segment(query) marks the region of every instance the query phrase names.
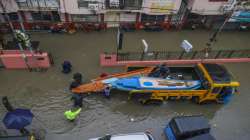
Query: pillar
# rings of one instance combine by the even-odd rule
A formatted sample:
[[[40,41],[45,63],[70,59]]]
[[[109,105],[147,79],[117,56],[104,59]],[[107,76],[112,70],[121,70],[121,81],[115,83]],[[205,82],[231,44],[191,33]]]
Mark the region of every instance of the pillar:
[[[136,21],[135,26],[136,30],[139,30],[143,28],[142,26],[141,19],[141,13],[137,12],[136,15]]]
[[[20,24],[21,28],[21,30],[25,32],[25,29],[23,23],[24,20],[23,19],[21,12],[17,12]]]
[[[102,12],[100,15],[100,22],[103,23],[104,23],[104,14]]]
[[[139,23],[141,21],[140,18],[140,13],[138,11],[136,14],[136,23]]]
[[[55,22],[54,17],[52,11],[48,11],[49,14],[51,18],[51,21],[49,22]]]
[[[65,17],[65,22],[69,22],[69,14],[68,13],[64,13]]]
[[[24,11],[20,11],[20,14],[23,21],[23,25],[25,30],[30,30],[31,28],[31,27],[28,22],[27,18]]]
[[[24,11],[20,11],[21,16],[23,20],[23,22],[27,22],[27,19],[25,15]]]

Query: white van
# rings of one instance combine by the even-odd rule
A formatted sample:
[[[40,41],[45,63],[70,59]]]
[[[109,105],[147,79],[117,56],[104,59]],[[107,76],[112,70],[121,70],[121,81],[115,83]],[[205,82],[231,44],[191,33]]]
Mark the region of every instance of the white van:
[[[91,140],[154,140],[152,135],[151,134],[146,132],[147,133],[141,132],[137,132],[139,133],[122,134],[114,135],[108,135],[101,137],[88,139]]]

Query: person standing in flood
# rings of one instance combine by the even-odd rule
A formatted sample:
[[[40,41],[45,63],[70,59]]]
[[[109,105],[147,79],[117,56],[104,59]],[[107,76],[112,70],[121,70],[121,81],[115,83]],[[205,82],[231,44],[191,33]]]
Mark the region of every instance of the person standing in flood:
[[[165,77],[166,79],[168,75],[169,77],[170,71],[170,70],[167,66],[166,64],[162,64],[162,66],[161,64],[159,69],[160,73],[160,77],[165,79]]]
[[[62,72],[66,74],[70,73],[72,69],[72,66],[70,62],[66,60],[65,60],[62,65]]]
[[[72,90],[74,88],[76,88],[82,84],[82,74],[78,73],[76,73],[73,75],[73,79],[74,79],[72,83],[70,85],[69,89]],[[74,107],[82,107],[82,103],[83,99],[82,95],[77,93],[72,93],[72,97],[71,98],[74,102]]]
[[[72,106],[77,107],[82,107],[83,98],[81,94],[76,94],[74,92],[71,98],[74,102],[74,105]]]
[[[108,99],[110,99],[110,93],[111,89],[108,85],[103,91],[104,98],[105,97]]]
[[[81,94],[75,93],[72,92],[71,100],[73,100],[73,107],[71,109],[64,112],[64,115],[66,119],[72,122],[76,119],[79,115],[81,111],[82,106],[83,98]],[[75,73],[73,76],[73,80],[70,85],[69,88],[70,92],[73,88],[76,88],[82,84],[82,74],[78,73]]]
[[[168,68],[166,64],[162,64],[157,66],[149,73],[149,77],[161,78],[165,78],[164,79],[168,77],[170,73],[170,69]]]

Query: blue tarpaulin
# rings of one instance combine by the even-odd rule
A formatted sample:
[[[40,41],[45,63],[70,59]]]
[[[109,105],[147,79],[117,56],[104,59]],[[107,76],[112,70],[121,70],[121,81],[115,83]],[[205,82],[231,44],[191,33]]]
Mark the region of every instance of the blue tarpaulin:
[[[13,111],[11,111],[6,114],[3,120],[3,122],[6,127],[6,128],[11,129],[15,129],[19,130],[30,124],[31,124],[32,120],[34,115],[32,114],[30,110],[26,109],[16,109]]]

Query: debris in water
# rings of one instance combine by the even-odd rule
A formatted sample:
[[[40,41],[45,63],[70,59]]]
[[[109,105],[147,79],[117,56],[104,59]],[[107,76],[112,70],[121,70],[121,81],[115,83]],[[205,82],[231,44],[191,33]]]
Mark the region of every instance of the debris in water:
[[[134,118],[130,118],[130,121],[133,122],[134,122]]]
[[[217,124],[213,124],[213,127],[217,127]]]

